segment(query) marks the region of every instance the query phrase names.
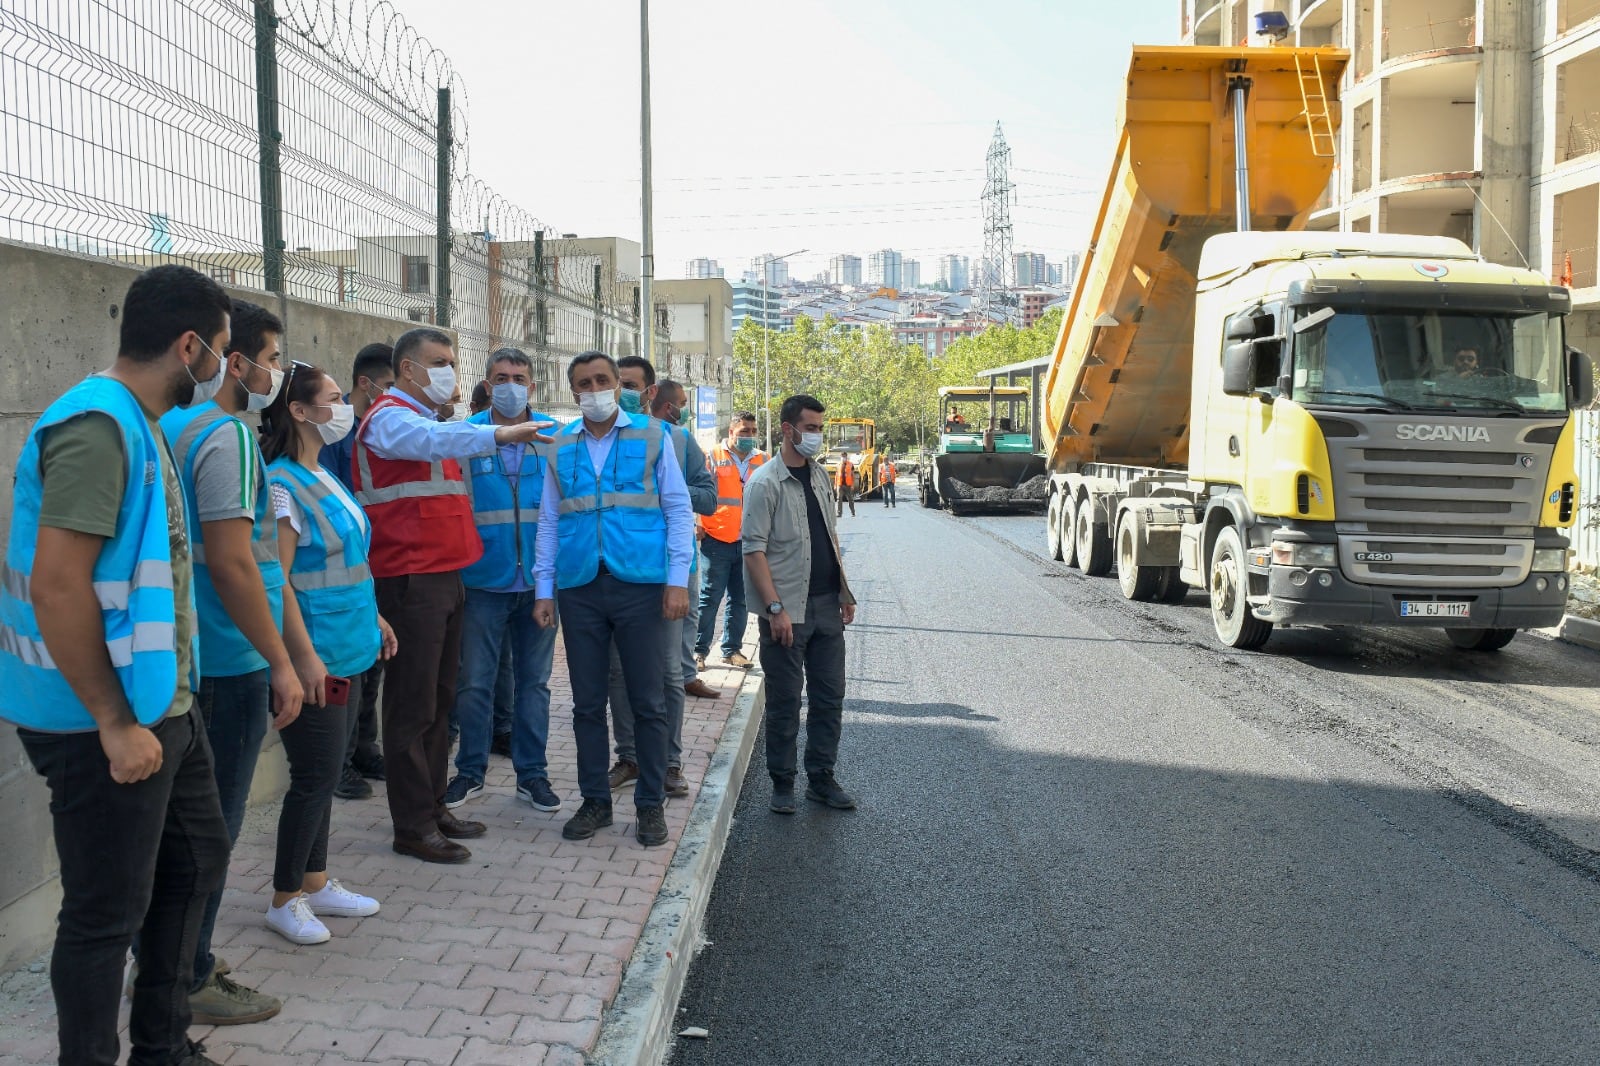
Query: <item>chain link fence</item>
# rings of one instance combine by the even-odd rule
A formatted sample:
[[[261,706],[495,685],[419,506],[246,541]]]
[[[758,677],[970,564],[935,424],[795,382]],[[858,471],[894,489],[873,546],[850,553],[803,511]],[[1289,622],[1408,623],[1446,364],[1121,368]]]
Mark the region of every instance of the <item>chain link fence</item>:
[[[355,0],[8,0],[0,8],[0,237],[141,265],[184,262],[227,284],[411,322],[449,326],[459,335],[464,377],[480,376],[487,353],[505,344],[523,347],[539,362],[541,397],[566,396],[561,370],[570,355],[592,346],[623,356],[641,348],[636,244],[561,234],[470,173],[467,93],[449,58],[416,33],[387,1]],[[656,360],[662,374],[691,376],[667,339],[670,321],[657,321]]]

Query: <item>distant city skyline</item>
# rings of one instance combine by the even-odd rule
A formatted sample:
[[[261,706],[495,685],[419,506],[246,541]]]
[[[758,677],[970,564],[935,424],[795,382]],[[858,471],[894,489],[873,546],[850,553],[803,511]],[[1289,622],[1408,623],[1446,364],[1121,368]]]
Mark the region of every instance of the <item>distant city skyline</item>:
[[[717,260],[731,275],[764,252],[810,248],[789,262],[792,277],[815,277],[843,250],[891,247],[921,263],[926,276],[941,255],[979,255],[985,150],[998,119],[1013,150],[1015,248],[1035,250],[1057,263],[1085,244],[1115,145],[1116,118],[1132,44],[1175,44],[1181,11],[1175,0],[1128,0],[1112,6],[1044,0],[992,0],[978,20],[959,0],[927,0],[913,9],[879,0],[796,0],[770,6],[699,0],[693,5],[651,5],[651,53],[656,274],[671,277],[697,256]],[[638,3],[608,0],[534,10],[511,0],[478,0],[464,18],[458,6],[394,0],[403,17],[452,60],[471,106],[465,139],[474,173],[559,232],[640,239]],[[537,107],[545,89],[582,86],[582,108]],[[567,46],[541,49],[532,82],[526,48],[532,34]],[[530,84],[541,88],[530,119]],[[841,76],[818,77],[822,62]]]

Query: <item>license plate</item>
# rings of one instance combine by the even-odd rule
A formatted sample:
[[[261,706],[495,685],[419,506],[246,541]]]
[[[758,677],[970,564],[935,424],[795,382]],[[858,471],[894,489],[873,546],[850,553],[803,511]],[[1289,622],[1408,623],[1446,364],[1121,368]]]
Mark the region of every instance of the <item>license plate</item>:
[[[1470,602],[1408,601],[1400,601],[1400,613],[1402,617],[1440,617],[1463,618],[1470,617]]]

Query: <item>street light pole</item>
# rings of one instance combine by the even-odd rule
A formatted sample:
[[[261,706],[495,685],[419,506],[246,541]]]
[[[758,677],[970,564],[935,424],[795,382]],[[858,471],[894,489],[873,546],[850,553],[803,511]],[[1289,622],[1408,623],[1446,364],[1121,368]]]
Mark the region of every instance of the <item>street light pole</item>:
[[[654,270],[652,203],[653,201],[649,53],[649,25],[648,0],[641,0],[640,8],[641,26],[640,43],[641,65],[641,116],[642,242],[640,300],[641,350],[644,358],[655,366],[653,288]]]
[[[768,343],[768,335],[770,331],[768,303],[768,274],[773,264],[803,253],[809,250],[804,248],[779,256],[766,258],[762,266],[763,314],[762,324],[763,332],[763,352],[764,376],[763,405],[766,415],[766,451],[769,456],[773,453],[773,438],[772,427],[770,361]]]

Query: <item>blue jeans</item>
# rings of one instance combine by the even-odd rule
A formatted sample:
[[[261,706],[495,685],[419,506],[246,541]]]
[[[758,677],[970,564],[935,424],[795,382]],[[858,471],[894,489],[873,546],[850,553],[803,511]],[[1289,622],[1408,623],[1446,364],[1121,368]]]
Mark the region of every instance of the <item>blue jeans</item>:
[[[587,585],[558,591],[563,636],[574,703],[574,727],[580,795],[610,804],[611,792],[608,777],[607,662],[613,642],[618,651],[633,717],[639,775],[634,796],[636,807],[658,807],[663,804],[669,730],[664,694],[666,652],[680,638],[662,616],[664,585],[625,583],[609,573],[601,573]]]
[[[456,713],[460,728],[460,743],[454,764],[459,775],[481,783],[484,779],[494,728],[494,696],[504,647],[510,646],[515,681],[512,735],[512,759],[518,783],[547,777],[546,749],[549,731],[550,681],[557,629],[543,629],[533,620],[534,592],[505,593],[467,588],[462,630],[460,671],[456,695]]]
[[[514,680],[512,642],[506,640],[503,647],[496,676],[493,693],[493,721],[492,732],[495,737],[512,735],[513,729],[513,714]],[[460,731],[458,710],[452,710],[450,724],[450,737],[453,742],[457,740]]]
[[[270,721],[270,694],[269,672],[265,670],[231,677],[202,677],[194,708],[204,722],[211,752],[219,799],[231,849],[239,836],[258,758]],[[211,976],[215,960],[211,952],[211,940],[224,889],[220,882],[207,900],[200,929],[193,973],[192,990],[198,991]]]
[[[709,654],[715,628],[717,608],[726,592],[727,599],[721,648],[725,658],[741,650],[748,619],[746,602],[742,548],[739,542],[728,544],[707,535],[701,542],[702,558],[701,574],[703,583],[696,651],[701,657]]]

